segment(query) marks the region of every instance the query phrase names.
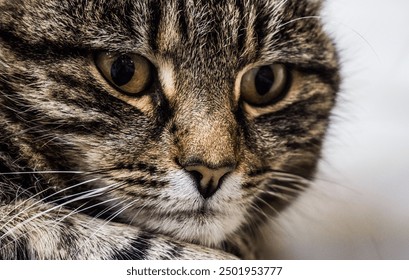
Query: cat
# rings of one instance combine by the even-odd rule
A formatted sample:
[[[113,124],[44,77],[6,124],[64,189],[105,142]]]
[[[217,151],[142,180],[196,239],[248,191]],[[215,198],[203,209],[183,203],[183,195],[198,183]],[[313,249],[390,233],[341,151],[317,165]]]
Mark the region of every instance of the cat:
[[[319,15],[321,1],[307,0],[202,1],[170,0],[101,0],[79,1],[36,0],[18,1],[0,1],[0,259],[259,259],[267,223],[290,204],[311,183],[340,81],[337,48],[324,30]]]

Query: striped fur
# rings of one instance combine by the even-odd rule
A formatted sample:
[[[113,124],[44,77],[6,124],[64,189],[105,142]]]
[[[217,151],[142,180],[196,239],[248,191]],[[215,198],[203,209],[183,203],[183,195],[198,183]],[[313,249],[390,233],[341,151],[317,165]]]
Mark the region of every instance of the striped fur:
[[[15,1],[0,1],[0,259],[200,259],[261,258],[256,247],[263,243],[261,228],[305,189],[312,178],[339,83],[337,55],[333,44],[323,30],[319,17],[320,1],[266,0],[187,1],[183,0],[86,0],[27,0]],[[125,96],[107,83],[96,69],[93,57],[101,51],[139,54],[151,61],[156,70],[153,84],[138,97]],[[240,77],[250,68],[272,63],[283,63],[292,73],[291,84],[287,95],[277,103],[263,107],[254,107],[244,102],[240,96]],[[190,174],[181,166],[195,160],[214,166],[230,164],[236,168],[225,177],[219,190],[209,200],[201,197]]]

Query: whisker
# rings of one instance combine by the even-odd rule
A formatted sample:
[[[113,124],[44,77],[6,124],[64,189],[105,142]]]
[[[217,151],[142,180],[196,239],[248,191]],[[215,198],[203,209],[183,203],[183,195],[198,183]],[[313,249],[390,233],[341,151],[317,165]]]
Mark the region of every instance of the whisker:
[[[14,229],[23,226],[29,222],[50,212],[59,208],[61,208],[66,205],[74,202],[95,197],[105,193],[105,190],[108,190],[118,184],[119,183],[117,183],[104,187],[99,188],[97,189],[93,189],[85,192],[83,193],[86,193],[79,196],[75,195],[77,196],[75,198],[54,206],[33,216],[14,227],[12,228]],[[30,207],[21,211],[16,215],[12,217],[9,221],[2,225],[1,229],[2,229],[8,224],[28,209],[30,209],[35,205],[31,205]],[[7,235],[7,232],[0,237],[0,240],[5,236]],[[37,204],[41,202],[39,202],[34,203]]]
[[[96,207],[107,203],[110,202],[119,200],[121,198],[112,198],[110,199],[109,199],[96,203],[84,208],[82,208],[87,202],[84,203],[78,207],[71,211],[60,219],[56,220],[55,223],[57,224],[61,222],[65,219],[70,217],[73,215],[89,210]],[[93,220],[99,217],[95,216],[91,219]],[[113,207],[109,207],[108,209],[109,209]]]
[[[46,200],[54,196],[79,186],[95,181],[101,179],[99,178],[94,178],[74,185],[60,190],[51,194],[46,197],[39,200],[33,204],[29,207],[22,210],[11,218],[12,219],[18,217],[21,213],[31,209],[33,207],[44,202]],[[20,208],[25,202],[26,201],[22,201],[22,202],[14,207],[7,215],[9,215],[13,212]],[[40,195],[40,193],[41,193],[47,190],[45,190],[43,191],[38,193],[31,197],[31,199]],[[9,222],[6,222],[3,226],[7,224]]]
[[[275,214],[279,215],[281,213],[271,205],[268,203],[263,199],[257,196],[255,198],[263,203],[269,207]]]
[[[146,209],[147,208],[152,206],[147,203],[142,203],[142,205],[138,206],[138,212],[136,212],[133,216],[133,218],[127,223],[130,225],[132,225],[134,220],[140,213]],[[155,209],[152,211],[150,211],[150,217],[152,218],[155,212],[161,214],[161,212],[159,210]]]
[[[53,226],[52,224],[51,228],[55,228],[59,224],[65,219],[66,219],[71,216],[82,212],[83,211],[88,210],[94,207],[98,206],[107,202],[118,200],[120,198],[111,198],[113,199],[106,200],[102,202],[94,204],[86,208],[81,208],[83,209],[80,208],[86,204],[86,203],[83,204],[72,211],[66,215],[59,219],[54,221]],[[0,250],[8,246],[9,244],[14,243],[19,239],[29,234],[31,232],[25,232],[19,235],[20,236],[13,237],[13,240],[7,243],[0,248]],[[4,236],[0,237],[0,242],[3,237]]]
[[[107,207],[102,211],[101,211],[97,214],[92,217],[91,221],[97,219],[109,211],[116,208],[117,206],[122,204],[122,201],[121,201],[117,203],[108,207]],[[114,201],[122,198],[116,198],[114,199],[104,200],[103,202],[104,204],[108,202]]]
[[[262,193],[274,195],[274,196],[278,197],[278,195],[285,197],[288,194],[284,194],[276,191],[277,189],[286,192],[288,192],[294,195],[297,195],[303,192],[303,190],[297,190],[281,186],[277,185],[278,186],[270,186],[269,188],[265,189],[259,188],[261,189],[257,189],[263,192]]]
[[[311,19],[315,19],[320,20],[323,18],[320,16],[314,15],[316,16],[306,16],[293,19],[286,22],[278,26],[277,28],[280,30],[285,26],[294,22],[302,20]]]
[[[25,172],[1,172],[0,175],[19,175],[36,174],[83,174],[86,172],[80,171],[29,171]]]
[[[286,202],[289,202],[293,200],[294,198],[293,196],[289,196],[281,193],[273,192],[275,191],[266,190],[261,193],[261,194],[268,195],[272,196],[272,197],[280,199]],[[263,200],[263,201],[269,205],[268,203]],[[258,198],[260,199],[261,198],[257,196],[257,198]]]
[[[254,210],[262,215],[268,220],[275,226],[280,226],[278,222],[271,217],[271,216],[267,214],[258,206],[252,202],[249,204],[250,208]],[[277,215],[279,215],[278,211],[276,211],[277,213]]]
[[[89,240],[99,232],[101,231],[103,227],[104,227],[116,217],[122,213],[124,211],[132,206],[135,202],[133,201],[131,201],[113,214],[100,226],[87,238]],[[84,245],[77,249],[77,250],[75,253],[76,256],[79,251]],[[120,204],[115,205],[116,206]]]

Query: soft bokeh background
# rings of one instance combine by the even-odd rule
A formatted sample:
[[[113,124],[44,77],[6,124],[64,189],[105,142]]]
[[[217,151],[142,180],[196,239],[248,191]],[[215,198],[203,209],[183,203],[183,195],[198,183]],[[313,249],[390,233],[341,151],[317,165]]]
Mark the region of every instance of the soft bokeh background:
[[[327,0],[323,15],[329,31],[339,47],[343,66],[342,73],[344,81],[327,140],[316,185],[308,192],[290,209],[281,216],[276,232],[272,235],[275,257],[288,259],[409,259],[409,1],[405,0]]]

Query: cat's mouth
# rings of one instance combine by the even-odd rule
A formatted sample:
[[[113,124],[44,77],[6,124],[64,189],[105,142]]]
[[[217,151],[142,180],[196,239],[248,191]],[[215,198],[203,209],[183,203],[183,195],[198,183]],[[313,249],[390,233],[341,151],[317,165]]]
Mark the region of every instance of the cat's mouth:
[[[167,176],[163,177],[164,187],[159,189],[151,188],[147,189],[145,193],[132,193],[132,189],[122,193],[127,195],[123,203],[112,207],[119,207],[120,217],[121,222],[136,226],[151,232],[172,236],[184,241],[197,243],[209,246],[213,245],[217,245],[225,239],[228,235],[237,230],[245,221],[245,213],[246,211],[241,203],[241,177],[237,174],[232,174],[225,179],[221,188],[211,197],[207,199],[203,198],[196,188],[192,180],[189,175],[182,171],[178,170],[171,173]],[[130,201],[130,208],[125,201]]]
[[[226,215],[226,212],[221,211],[211,206],[205,201],[202,206],[197,209],[193,209],[189,211],[182,210],[178,210],[172,211],[172,214],[181,218],[193,219],[202,221],[207,219],[210,223],[212,219],[217,219],[218,217],[222,217]]]

